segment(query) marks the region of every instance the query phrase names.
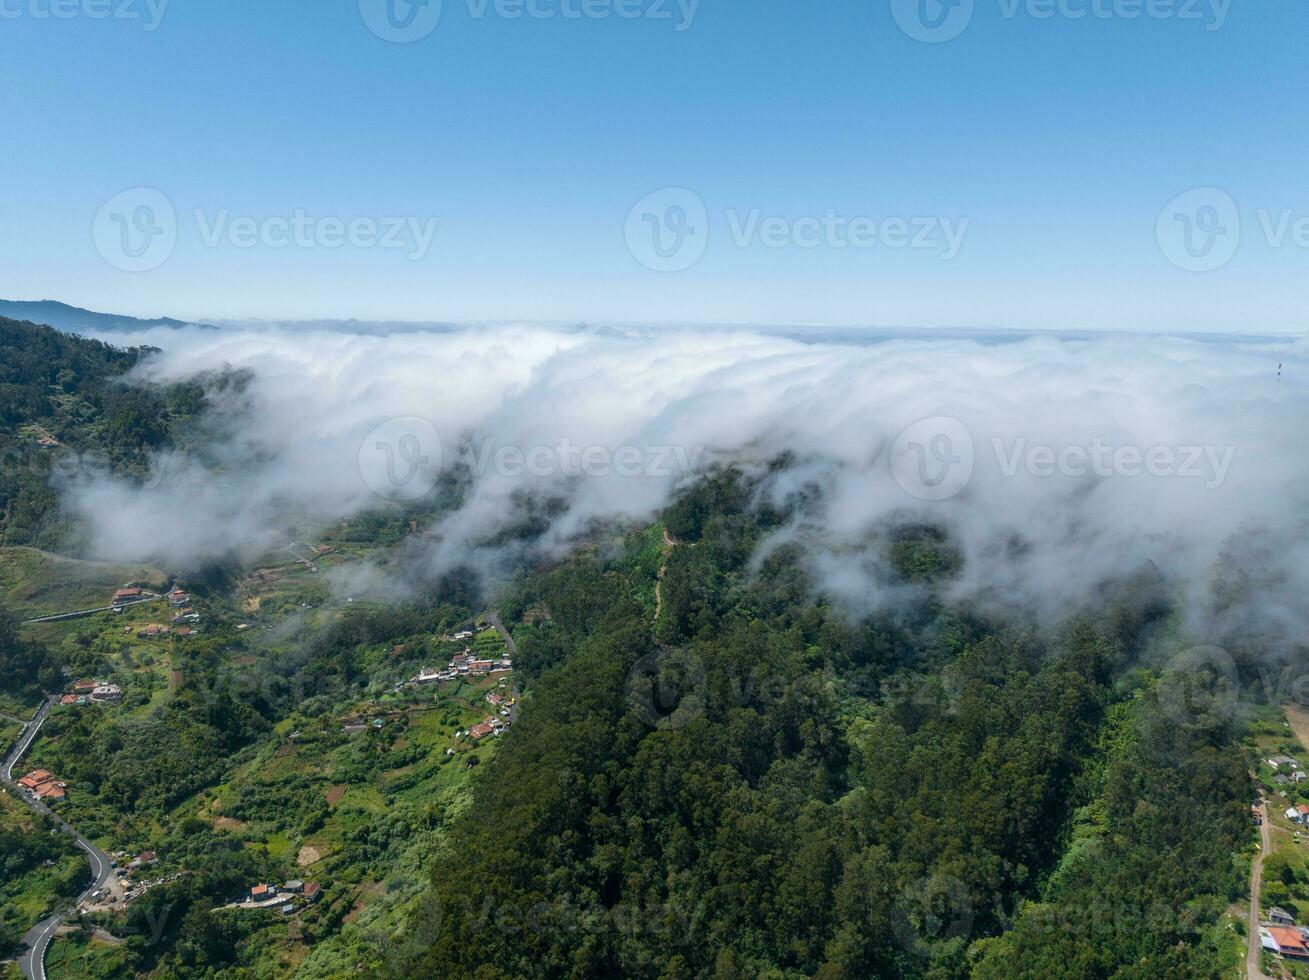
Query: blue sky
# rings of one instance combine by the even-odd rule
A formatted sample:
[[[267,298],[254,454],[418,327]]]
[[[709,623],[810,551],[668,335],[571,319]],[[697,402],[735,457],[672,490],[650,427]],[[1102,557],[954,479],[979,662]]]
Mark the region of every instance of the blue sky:
[[[845,0],[699,0],[533,0],[535,15],[512,0],[443,0],[439,16],[397,0],[389,23],[381,0],[198,3],[155,0],[0,0],[0,122],[9,136],[0,166],[0,296],[56,299],[115,312],[215,317],[787,323],[1301,331],[1309,244],[1309,130],[1303,120],[1309,9],[1290,0],[1227,4],[1224,0],[956,0],[961,6]],[[426,36],[397,44],[378,35],[410,16]],[[114,244],[153,234],[139,272]],[[939,21],[958,36],[932,43],[910,37]]]

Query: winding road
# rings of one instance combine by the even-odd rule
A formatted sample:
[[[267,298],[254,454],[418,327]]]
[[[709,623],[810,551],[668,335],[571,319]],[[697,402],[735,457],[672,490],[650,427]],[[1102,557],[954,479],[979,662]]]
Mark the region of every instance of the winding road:
[[[93,843],[85,838],[43,803],[27,794],[13,780],[13,770],[34,741],[51,709],[58,699],[56,695],[46,701],[33,719],[27,725],[0,767],[0,782],[19,799],[35,812],[49,818],[59,830],[72,836],[75,842],[87,855],[93,875],[92,882],[77,899],[77,905],[82,904],[96,890],[105,888],[114,874],[110,858]],[[25,950],[18,962],[23,974],[29,980],[45,980],[44,960],[50,944],[69,910],[61,910],[34,926],[24,937]]]

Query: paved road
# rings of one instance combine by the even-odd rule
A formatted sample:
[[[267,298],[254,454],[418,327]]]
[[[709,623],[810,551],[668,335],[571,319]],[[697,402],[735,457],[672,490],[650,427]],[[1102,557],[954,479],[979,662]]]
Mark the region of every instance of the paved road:
[[[510,632],[506,629],[501,620],[498,612],[488,612],[486,617],[487,621],[500,633],[512,657],[516,658],[518,654],[515,642]]]
[[[24,792],[13,780],[13,770],[34,741],[58,696],[48,699],[21,735],[0,767],[0,779],[9,791],[34,811],[51,819],[57,828],[73,837],[76,843],[87,855],[93,877],[92,882],[78,898],[76,904],[81,905],[95,890],[105,888],[114,874],[110,858],[93,843],[82,836],[46,805]],[[24,937],[25,951],[18,961],[24,976],[31,980],[45,980],[44,958],[55,933],[67,914],[67,909],[56,913],[34,926]]]
[[[1251,882],[1251,896],[1247,927],[1248,945],[1246,963],[1246,972],[1248,980],[1272,980],[1260,969],[1259,903],[1262,869],[1262,862],[1271,849],[1268,804],[1261,794],[1260,799],[1260,824],[1261,850],[1252,863]]]
[[[76,618],[81,618],[99,613],[143,603],[159,601],[164,596],[156,595],[151,595],[144,598],[126,601],[104,606],[56,614],[24,620],[23,623],[39,623],[52,622]]]
[[[486,619],[501,635],[512,658],[517,662],[518,654],[515,642],[512,636],[502,623],[498,612],[492,611],[487,613]],[[509,706],[508,724],[512,727],[517,721],[519,705],[522,695],[522,689],[516,682],[513,687],[514,703]],[[521,666],[517,665],[521,671]]]

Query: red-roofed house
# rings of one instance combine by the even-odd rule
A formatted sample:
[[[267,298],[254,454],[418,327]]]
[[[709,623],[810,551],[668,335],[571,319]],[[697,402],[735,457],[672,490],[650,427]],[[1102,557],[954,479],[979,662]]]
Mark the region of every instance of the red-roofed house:
[[[1309,949],[1300,930],[1292,927],[1278,926],[1266,926],[1260,933],[1266,932],[1273,945],[1269,947],[1265,942],[1265,948],[1271,948],[1280,955],[1300,959],[1309,959]]]
[[[31,772],[22,777],[18,781],[19,785],[29,789],[36,789],[40,784],[54,779],[53,774],[46,770],[42,769],[38,769]]]

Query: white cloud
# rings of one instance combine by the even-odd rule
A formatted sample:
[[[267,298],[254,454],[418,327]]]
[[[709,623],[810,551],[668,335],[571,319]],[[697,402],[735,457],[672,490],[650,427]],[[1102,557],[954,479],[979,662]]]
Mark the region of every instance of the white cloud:
[[[69,505],[93,521],[96,551],[121,559],[155,557],[180,565],[229,553],[251,554],[283,534],[290,514],[311,522],[347,517],[383,503],[360,472],[360,446],[376,425],[397,417],[425,418],[440,435],[446,469],[470,446],[475,474],[467,502],[440,527],[437,560],[451,560],[521,517],[515,493],[559,494],[569,502],[541,543],[559,549],[594,519],[649,519],[687,471],[724,458],[762,460],[790,450],[800,462],[772,491],[814,478],[828,492],[820,517],[799,530],[831,587],[856,600],[874,587],[840,548],[896,514],[947,524],[967,558],[955,587],[959,596],[1020,598],[1050,612],[1152,559],[1169,577],[1195,590],[1204,587],[1225,544],[1254,530],[1268,531],[1286,582],[1282,616],[1302,613],[1309,582],[1305,521],[1309,458],[1304,446],[1309,364],[1305,343],[1214,343],[1156,336],[1061,340],[1047,335],[1004,344],[955,338],[806,343],[772,334],[682,328],[633,334],[518,326],[384,335],[274,327],[161,333],[142,338],[167,348],[139,371],[143,378],[169,382],[227,366],[252,373],[245,396],[218,402],[214,470],[193,467],[144,489],[105,479],[67,487]],[[914,422],[942,415],[959,420],[972,438],[972,476],[958,494],[933,502],[907,492],[888,458],[898,435]],[[937,465],[940,446],[927,439],[903,465]],[[1091,458],[1099,446],[1111,471],[1097,472]],[[1188,472],[1190,446],[1202,451]],[[573,460],[567,446],[591,453]],[[528,457],[512,466],[515,447]]]

